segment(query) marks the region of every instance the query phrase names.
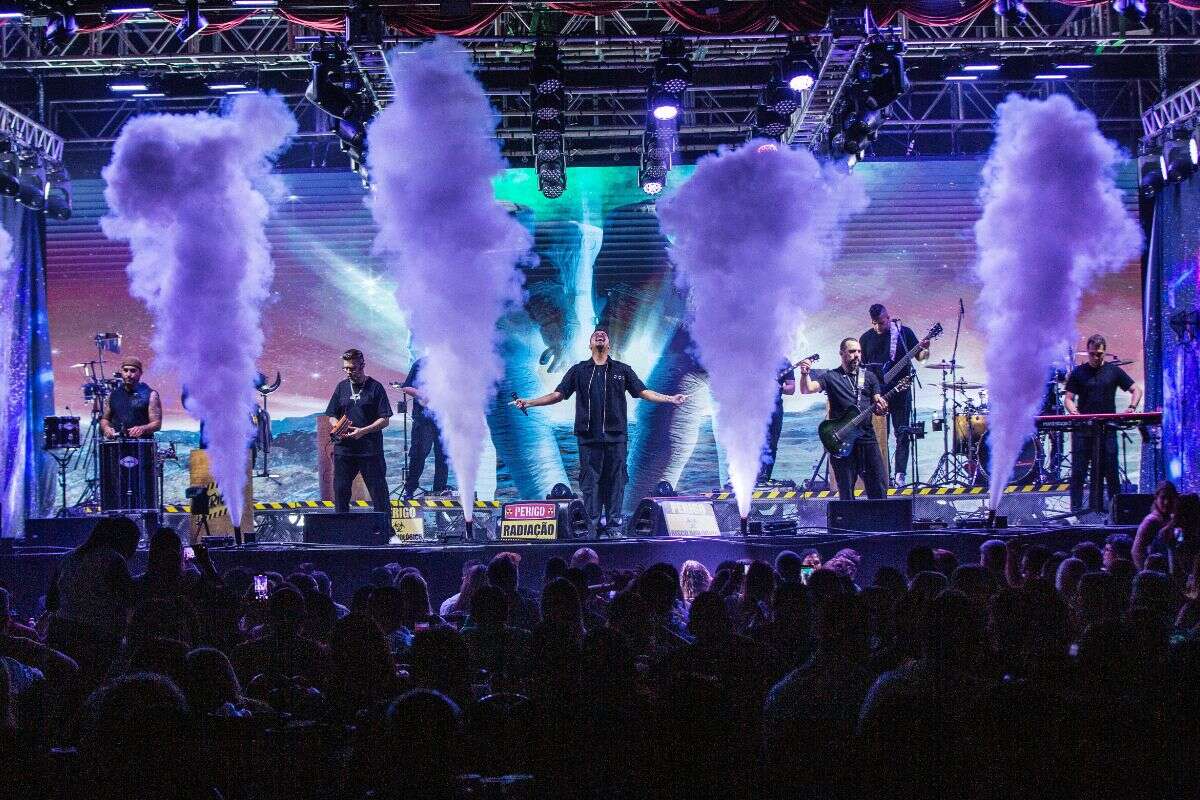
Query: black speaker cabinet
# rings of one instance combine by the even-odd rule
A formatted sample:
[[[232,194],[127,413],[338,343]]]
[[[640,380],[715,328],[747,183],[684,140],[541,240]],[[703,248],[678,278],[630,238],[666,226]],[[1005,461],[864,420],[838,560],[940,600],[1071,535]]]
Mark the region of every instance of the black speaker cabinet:
[[[878,500],[829,501],[827,508],[827,526],[830,531],[862,532],[912,531],[913,509],[913,502],[911,498],[895,498]]]
[[[385,512],[314,513],[305,515],[304,524],[304,543],[364,546],[388,545],[392,535],[390,515]]]
[[[1114,496],[1111,508],[1111,524],[1125,526],[1137,526],[1148,515],[1152,507],[1154,495],[1147,493],[1128,493]]]
[[[98,521],[99,517],[60,517],[56,518],[30,518],[25,521],[25,536],[24,545],[29,546],[41,546],[74,548],[84,543],[91,533]]]

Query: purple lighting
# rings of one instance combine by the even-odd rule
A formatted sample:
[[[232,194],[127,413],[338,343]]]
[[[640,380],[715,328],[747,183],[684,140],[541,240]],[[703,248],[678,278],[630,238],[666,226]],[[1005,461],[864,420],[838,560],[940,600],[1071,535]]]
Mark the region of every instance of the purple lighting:
[[[812,88],[814,84],[814,80],[812,76],[808,74],[800,74],[790,78],[788,86],[793,90],[797,92],[806,91]]]

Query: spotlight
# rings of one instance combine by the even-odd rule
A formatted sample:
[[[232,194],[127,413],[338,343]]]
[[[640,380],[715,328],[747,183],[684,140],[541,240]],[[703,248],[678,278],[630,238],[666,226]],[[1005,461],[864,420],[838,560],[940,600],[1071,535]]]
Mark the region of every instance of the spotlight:
[[[564,118],[544,119],[535,116],[533,120],[533,145],[535,153],[539,158],[556,158],[558,153],[563,150],[564,142]]]
[[[680,96],[661,87],[652,87],[651,94],[650,108],[653,118],[660,121],[670,121],[676,119],[681,109]]]
[[[674,149],[674,140],[672,135],[668,132],[658,130],[651,125],[643,134],[641,158],[638,177],[640,187],[647,195],[656,195],[663,190],[667,176],[671,168]]]
[[[1113,0],[1112,6],[1115,13],[1121,18],[1121,30],[1143,30],[1147,28],[1146,22],[1149,12],[1147,0]]]
[[[755,110],[755,120],[751,136],[778,139],[783,136],[790,124],[790,117],[760,103]]]
[[[547,94],[561,91],[565,85],[562,64],[560,60],[556,43],[552,40],[546,39],[540,39],[535,46],[533,63],[530,70],[530,84],[538,93]]]
[[[1164,145],[1162,153],[1159,160],[1162,178],[1167,182],[1173,183],[1185,180],[1195,173],[1200,161],[1197,157],[1197,142],[1187,129],[1177,128],[1169,136],[1168,140]]]
[[[663,39],[660,50],[660,56],[656,61],[654,71],[654,82],[671,94],[680,95],[687,89],[691,82],[692,65],[686,50],[686,44],[682,37],[673,36]]]
[[[819,70],[813,47],[804,38],[794,38],[789,41],[788,49],[781,66],[782,77],[790,89],[797,92],[806,91],[812,88],[815,83]]]
[[[764,89],[761,104],[773,111],[783,115],[790,115],[799,108],[799,94],[777,79],[772,78]]]
[[[51,12],[48,16],[44,36],[46,43],[51,47],[61,47],[66,45],[76,36],[78,28],[78,22],[74,12],[67,7],[60,11]]]
[[[69,220],[72,214],[72,196],[69,176],[64,168],[58,167],[52,169],[48,172],[44,198],[46,211],[48,215],[54,219],[62,221]]]
[[[564,115],[566,104],[565,95],[561,90],[545,93],[541,93],[535,89],[532,95],[532,105],[535,118],[543,120],[555,120]]]
[[[181,42],[185,43],[201,33],[208,25],[207,19],[201,13],[199,7],[199,0],[187,0],[184,6],[183,13],[176,28],[176,36]]]
[[[30,151],[20,155],[18,160],[17,187],[16,198],[18,203],[35,211],[43,211],[46,206],[46,186],[44,169],[36,153]]]
[[[1029,14],[1028,9],[1022,0],[995,0],[994,5],[994,11],[996,15],[1001,17],[1010,24],[1017,25],[1021,24],[1025,22]]]
[[[5,138],[0,140],[0,194],[11,197],[16,196],[19,190],[18,174],[19,170],[17,154],[11,140]]]
[[[349,55],[340,43],[316,45],[310,52],[309,59],[312,64],[312,76],[305,93],[306,98],[319,108],[335,118],[346,119],[356,115],[356,111],[365,105],[366,100],[361,78],[351,66]]]
[[[565,191],[567,183],[566,160],[566,153],[560,149],[554,158],[540,158],[535,153],[535,167],[537,172],[539,189],[544,196],[552,199],[560,197]]]
[[[1144,199],[1151,199],[1164,185],[1163,171],[1159,156],[1147,152],[1139,156],[1138,163],[1139,192]]]
[[[866,58],[858,70],[858,89],[862,93],[868,107],[880,109],[884,108],[909,91],[911,85],[907,75],[902,54],[904,50],[904,43],[897,40],[877,40],[866,46]]]

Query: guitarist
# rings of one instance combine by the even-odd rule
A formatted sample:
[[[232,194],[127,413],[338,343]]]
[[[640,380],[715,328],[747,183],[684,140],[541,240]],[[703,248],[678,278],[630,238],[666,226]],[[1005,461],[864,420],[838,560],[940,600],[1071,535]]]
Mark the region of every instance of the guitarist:
[[[831,419],[837,419],[849,409],[863,409],[870,403],[875,414],[880,416],[888,412],[888,404],[882,396],[879,379],[873,372],[862,368],[862,349],[858,340],[850,336],[840,343],[841,366],[827,371],[814,380],[811,374],[811,361],[802,361],[798,366],[800,372],[799,387],[802,395],[824,392],[828,395],[831,411]],[[860,434],[846,458],[830,457],[837,481],[840,500],[854,499],[854,486],[858,478],[862,477],[867,496],[871,499],[882,499],[885,494],[885,469],[869,415],[861,424]]]
[[[864,333],[860,340],[864,362],[872,367],[880,378],[900,357],[918,345],[918,339],[912,329],[891,318],[885,306],[876,302],[868,309],[872,327]],[[913,402],[912,388],[894,394],[889,403],[889,427],[895,439],[894,486],[900,486],[905,483],[910,449],[910,437],[897,435],[898,430],[910,427]],[[925,361],[930,353],[928,339],[919,343],[921,347],[912,357],[918,361]],[[911,369],[905,369],[889,384],[881,386],[881,393],[888,391],[903,377],[910,373]]]

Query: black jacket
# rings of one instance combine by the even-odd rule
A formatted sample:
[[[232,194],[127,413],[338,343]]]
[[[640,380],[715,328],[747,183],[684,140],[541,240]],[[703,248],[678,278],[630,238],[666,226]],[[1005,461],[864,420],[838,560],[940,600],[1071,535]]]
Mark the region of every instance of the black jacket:
[[[631,397],[638,397],[647,388],[629,365],[609,358],[608,369],[597,367],[596,380],[602,375],[608,375],[604,393],[605,405],[602,414],[604,433],[623,437],[627,432],[627,403],[622,394],[628,392]],[[576,395],[576,406],[574,432],[578,437],[590,435],[590,389],[589,384],[593,377],[594,362],[589,358],[574,365],[569,369],[556,389],[565,400]]]

